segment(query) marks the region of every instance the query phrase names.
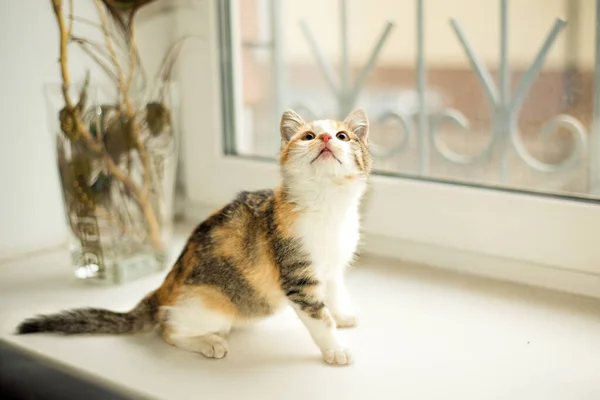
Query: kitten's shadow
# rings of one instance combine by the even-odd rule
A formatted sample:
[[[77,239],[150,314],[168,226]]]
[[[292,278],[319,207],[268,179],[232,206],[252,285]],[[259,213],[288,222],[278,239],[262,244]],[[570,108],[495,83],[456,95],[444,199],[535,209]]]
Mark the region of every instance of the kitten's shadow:
[[[150,354],[154,358],[175,365],[189,365],[190,361],[211,363],[211,369],[248,368],[255,368],[259,366],[272,366],[308,364],[318,364],[322,362],[318,351],[307,353],[289,346],[273,345],[273,338],[266,334],[262,334],[257,328],[244,328],[232,331],[228,338],[229,354],[222,360],[207,359],[200,354],[191,352],[177,348],[167,343],[162,339],[157,331],[123,337],[123,340],[127,341],[129,345],[137,347]]]

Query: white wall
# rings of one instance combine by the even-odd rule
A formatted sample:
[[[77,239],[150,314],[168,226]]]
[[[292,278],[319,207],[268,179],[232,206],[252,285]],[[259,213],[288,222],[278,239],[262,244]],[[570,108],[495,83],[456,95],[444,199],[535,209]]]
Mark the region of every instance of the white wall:
[[[0,18],[0,52],[2,59],[0,66],[0,79],[2,91],[0,102],[0,119],[3,128],[0,137],[0,180],[2,187],[0,198],[0,257],[4,258],[39,247],[55,245],[64,241],[67,233],[62,212],[62,207],[57,175],[53,159],[53,142],[47,128],[45,104],[42,91],[44,82],[58,81],[59,77],[57,63],[57,30],[49,1],[40,2],[30,0],[5,2]]]
[[[0,87],[2,91],[0,103],[0,120],[2,128],[0,141],[0,261],[31,251],[66,243],[67,233],[58,176],[54,159],[54,142],[47,125],[49,116],[46,112],[42,86],[48,82],[59,82],[58,47],[58,30],[50,1],[28,0],[4,1],[0,15],[0,52],[2,59],[0,66]],[[172,37],[170,17],[156,7],[142,11],[139,17],[138,39],[142,55],[149,73],[153,75]],[[92,68],[92,79],[99,77],[97,71],[84,55],[74,49],[71,59],[72,80],[80,79],[88,68]],[[77,15],[94,19],[95,11],[92,0],[77,0],[75,4]],[[82,28],[79,34],[86,35],[94,32],[94,28]]]

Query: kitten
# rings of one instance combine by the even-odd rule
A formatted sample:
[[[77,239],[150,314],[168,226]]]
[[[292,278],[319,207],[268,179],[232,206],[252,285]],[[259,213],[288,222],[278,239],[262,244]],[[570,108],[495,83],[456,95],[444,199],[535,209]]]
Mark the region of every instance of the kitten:
[[[291,304],[321,351],[324,359],[328,364],[343,365],[351,363],[353,357],[338,336],[336,328],[352,327],[357,323],[351,311],[343,277],[345,268],[353,258],[359,238],[359,205],[371,167],[371,159],[368,147],[368,119],[362,110],[353,111],[343,122],[323,120],[306,123],[295,113],[289,110],[283,113],[280,126],[282,143],[280,159],[282,183],[277,189],[241,193],[230,203],[210,216],[195,229],[177,261],[161,286],[149,294],[130,312],[122,313],[101,309],[78,309],[27,319],[18,326],[18,333],[53,332],[68,334],[95,333],[129,333],[151,329],[158,325],[165,341],[179,348],[200,353],[209,358],[223,358],[228,352],[226,336],[233,327],[269,316],[287,304]]]

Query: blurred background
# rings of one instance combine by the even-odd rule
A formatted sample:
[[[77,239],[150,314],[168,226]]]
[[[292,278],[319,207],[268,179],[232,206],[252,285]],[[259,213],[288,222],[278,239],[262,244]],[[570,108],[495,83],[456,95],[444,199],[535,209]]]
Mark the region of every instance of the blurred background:
[[[585,197],[597,195],[597,186],[591,183],[591,158],[597,155],[589,142],[592,136],[595,41],[595,2],[582,0],[537,0],[512,2],[459,0],[419,1],[364,1],[330,2],[312,1],[275,3],[267,0],[251,0],[239,3],[239,28],[243,42],[231,44],[241,52],[244,108],[243,141],[235,151],[241,155],[273,157],[279,145],[272,137],[271,130],[281,105],[294,108],[310,117],[324,117],[337,114],[344,101],[332,91],[327,72],[352,92],[379,43],[382,47],[373,61],[372,69],[356,95],[355,105],[366,109],[373,122],[373,144],[384,147],[376,165],[379,172],[510,188],[536,192],[559,193]],[[508,106],[545,43],[548,47],[541,58],[541,65],[527,81],[527,89],[521,104],[510,112]],[[497,94],[496,103],[492,104],[467,52],[467,47]],[[319,63],[319,56],[311,45],[311,35],[329,68],[324,72]],[[446,115],[459,116],[469,127],[462,127]],[[423,82],[424,105],[420,104],[418,80]],[[508,125],[522,145],[517,152]],[[459,27],[467,44],[462,44],[452,21]],[[419,124],[420,113],[425,113],[425,123]],[[389,23],[389,34],[381,39]]]
[[[600,126],[594,122],[600,119],[597,2],[592,0],[431,0],[425,1],[359,0],[325,1],[230,0],[158,0],[143,7],[136,16],[137,44],[148,76],[154,76],[173,41],[185,34],[192,37],[174,68],[174,79],[181,89],[176,96],[183,111],[183,125],[176,129],[182,150],[177,162],[175,215],[184,216],[188,202],[214,206],[210,188],[194,186],[208,175],[197,164],[195,152],[203,151],[207,137],[212,151],[237,159],[273,162],[280,148],[277,128],[281,111],[292,107],[307,119],[342,117],[353,108],[363,107],[369,115],[376,174],[405,179],[448,182],[461,186],[485,187],[543,197],[592,202],[600,197]],[[60,83],[57,27],[49,0],[36,8],[26,1],[12,1],[3,7],[0,42],[3,59],[0,74],[3,90],[1,116],[5,128],[0,146],[0,177],[3,187],[0,211],[0,251],[3,259],[64,243],[67,235],[56,163],[55,139],[49,128],[57,115],[50,113],[42,90],[47,83]],[[70,54],[72,82],[80,82],[89,70],[96,85],[103,85],[106,79],[92,59],[75,45]],[[98,21],[93,1],[77,0],[78,34],[102,42],[102,33],[82,20]],[[217,131],[205,132],[202,123],[208,113],[217,114],[222,122]],[[218,86],[218,100],[199,98],[207,90],[206,80]],[[219,42],[214,58],[199,66],[212,40]],[[232,183],[231,191],[245,188]],[[173,125],[178,123],[178,114],[174,112]],[[213,138],[224,138],[213,147]]]

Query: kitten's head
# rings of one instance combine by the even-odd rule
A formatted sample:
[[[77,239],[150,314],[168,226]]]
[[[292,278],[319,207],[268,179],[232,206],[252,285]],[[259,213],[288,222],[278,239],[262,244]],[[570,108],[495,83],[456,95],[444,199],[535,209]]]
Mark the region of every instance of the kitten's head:
[[[306,122],[294,111],[288,110],[283,113],[280,126],[282,145],[280,160],[284,177],[308,178],[327,177],[350,180],[367,177],[371,169],[371,158],[368,145],[368,134],[369,126],[367,117],[363,110],[356,110],[349,114],[343,121],[325,120]]]

